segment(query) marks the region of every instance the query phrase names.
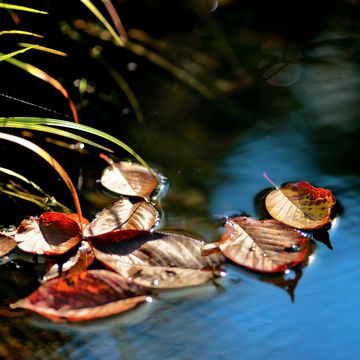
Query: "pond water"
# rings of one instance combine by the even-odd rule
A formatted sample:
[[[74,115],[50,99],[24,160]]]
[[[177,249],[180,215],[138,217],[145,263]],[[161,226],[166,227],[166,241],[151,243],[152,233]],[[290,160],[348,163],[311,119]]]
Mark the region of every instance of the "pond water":
[[[360,356],[360,280],[360,164],[359,160],[360,44],[358,16],[360,7],[359,1],[319,2],[316,8],[297,1],[292,4],[224,1],[186,2],[173,8],[162,1],[140,1],[135,5],[121,2],[124,23],[141,29],[171,45],[179,45],[174,51],[175,62],[190,70],[203,82],[218,92],[209,100],[169,73],[131,52],[113,55],[112,64],[125,56],[119,66],[138,97],[145,119],[143,125],[137,122],[124,96],[99,75],[92,75],[93,65],[87,65],[81,70],[81,64],[68,60],[68,68],[58,70],[75,95],[77,88],[71,87],[73,79],[83,77],[96,83],[97,91],[78,99],[81,121],[110,132],[130,145],[147,160],[161,170],[169,178],[169,189],[161,204],[163,212],[162,228],[180,230],[199,235],[210,242],[221,235],[216,220],[227,214],[244,212],[256,218],[260,193],[271,186],[262,175],[265,170],[277,184],[300,179],[332,190],[339,204],[339,214],[329,231],[333,251],[319,241],[306,267],[286,274],[287,282],[280,276],[264,277],[241,269],[230,263],[226,265],[227,274],[216,288],[212,285],[161,294],[160,298],[130,314],[78,325],[54,325],[36,316],[11,317],[4,314],[0,319],[0,357],[8,359],[143,359],[228,359],[302,359],[306,357],[320,359],[354,359]],[[53,147],[75,175],[81,165],[84,180],[80,196],[90,215],[112,200],[104,197],[96,187],[95,182],[102,170],[102,163],[90,156],[75,157]],[[25,295],[37,285],[29,265],[22,264],[21,269],[1,270],[3,304]],[[40,102],[33,93],[31,101],[62,112],[66,105],[54,105],[45,93]],[[27,99],[28,91],[16,92],[8,82],[6,90],[8,94]],[[30,211],[21,203],[18,216],[8,217],[14,223]],[[27,108],[19,108],[19,114],[6,102],[10,115],[23,115]],[[192,59],[209,57],[205,67]],[[44,175],[34,174],[39,184]],[[142,5],[141,14],[134,7]]]

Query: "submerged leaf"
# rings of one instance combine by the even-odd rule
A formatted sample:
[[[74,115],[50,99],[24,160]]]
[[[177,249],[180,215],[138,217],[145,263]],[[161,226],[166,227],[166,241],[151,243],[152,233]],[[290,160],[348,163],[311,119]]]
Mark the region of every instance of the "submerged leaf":
[[[330,214],[336,202],[335,198],[330,190],[313,187],[309,182],[301,181],[302,182],[288,183],[273,191],[268,194],[265,200],[266,207],[270,215],[275,219],[290,226],[300,229],[309,230],[317,229],[322,227],[331,221]]]
[[[107,189],[118,194],[130,196],[138,196],[148,198],[152,192],[156,189],[158,182],[154,174],[149,171],[146,167],[136,163],[124,161],[120,161],[111,165],[104,170],[101,179],[101,184]]]
[[[108,209],[104,209],[90,224],[85,230],[85,236],[95,236],[119,229],[128,230],[134,229],[135,230],[148,230],[155,226],[158,221],[158,213],[153,206],[142,198],[122,198],[111,205]]]
[[[0,257],[7,255],[9,252],[16,248],[17,244],[17,243],[14,239],[14,238],[4,234],[0,233]]]
[[[143,289],[127,281],[117,274],[106,270],[90,270],[83,272],[69,275],[64,278],[59,278],[51,280],[45,283],[29,296],[10,305],[12,309],[21,308],[31,310],[54,321],[82,321],[105,317],[126,311],[133,308],[142,302],[146,301],[148,293]]]
[[[206,256],[201,255],[201,249],[204,245],[204,242],[188,236],[180,234],[158,232],[132,231],[119,231],[119,237],[117,238],[110,233],[95,237],[91,241],[94,247],[95,257],[108,267],[116,271],[125,277],[132,279],[136,283],[151,288],[167,289],[178,288],[203,284],[212,279],[216,276],[216,272],[223,261],[223,258],[221,254]]]
[[[262,272],[280,272],[300,264],[305,261],[310,253],[310,240],[302,235],[294,229],[275,220],[257,220],[246,217],[237,217],[232,219],[228,219],[225,225],[225,232],[220,241],[219,247],[225,256],[240,265],[255,271]]]
[[[31,218],[22,222],[15,235],[15,240],[19,243],[18,247],[24,251],[39,255],[58,255],[63,254],[78,244],[82,238],[79,226],[76,221],[73,220],[64,214],[55,212],[48,212],[42,214],[39,219]]]

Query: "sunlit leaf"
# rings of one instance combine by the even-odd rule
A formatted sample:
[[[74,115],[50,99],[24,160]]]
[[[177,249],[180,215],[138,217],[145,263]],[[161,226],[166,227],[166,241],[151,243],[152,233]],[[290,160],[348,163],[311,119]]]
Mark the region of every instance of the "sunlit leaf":
[[[0,3],[0,8],[4,8],[8,10],[12,10],[21,11],[31,12],[41,14],[48,14],[47,12],[28,7],[11,4],[4,3]]]
[[[86,241],[82,241],[81,244],[77,250],[77,252],[66,261],[62,263],[58,261],[51,260],[45,263],[45,265],[48,269],[42,280],[44,282],[49,280],[60,276],[64,277],[69,274],[78,273],[87,270],[88,267],[93,264],[94,260],[94,254],[92,250],[91,245]]]
[[[288,225],[300,229],[308,230],[317,229],[322,227],[331,221],[330,215],[336,201],[331,191],[326,189],[313,187],[310,183],[302,181],[300,182],[288,183],[273,191],[268,194],[265,200],[266,209],[273,218]]]
[[[136,237],[136,231],[130,231],[127,239],[126,231],[118,231],[118,238],[111,233],[97,236],[91,239],[94,249],[95,257],[107,266],[125,277],[131,279],[136,283],[145,287],[163,289],[179,288],[203,284],[217,276],[220,264],[224,261],[221,254],[202,256],[201,251],[204,242],[182,234],[140,231]]]
[[[15,235],[15,240],[19,243],[18,247],[24,251],[39,255],[61,255],[68,251],[78,244],[82,239],[78,223],[64,214],[55,212],[48,212],[42,214],[39,219],[31,218],[22,222]]]
[[[61,51],[51,48],[43,46],[37,45],[35,49],[36,50],[37,50],[50,53],[56,55],[66,57],[64,56],[68,56],[69,55]],[[32,46],[32,44],[26,43],[19,43],[18,45],[22,47],[28,47]]]
[[[121,198],[121,199],[112,204],[108,209],[105,209],[100,213],[95,218],[85,230],[85,235],[92,236],[106,233],[117,229],[130,230],[132,229],[137,230],[148,230],[155,226],[158,221],[158,213],[154,207],[149,203],[141,198]]]
[[[121,147],[130,154],[140,163],[146,167],[149,171],[151,170],[146,161],[131,148],[123,142],[115,137],[109,134],[92,127],[68,121],[56,119],[47,118],[23,117],[0,117],[0,127],[4,126],[9,127],[18,127],[20,123],[25,126],[28,124],[36,125],[34,124],[42,125],[60,127],[69,128],[73,130],[77,130],[85,132],[97,136],[113,143]]]
[[[78,142],[90,145],[105,151],[110,152],[114,152],[111,149],[76,134],[59,129],[48,126],[33,124],[23,124],[18,123],[8,126],[10,127],[37,131],[49,133],[55,135],[64,137],[75,140]],[[5,123],[4,127],[8,127]]]
[[[139,196],[148,198],[152,192],[156,189],[158,182],[151,172],[145,167],[136,163],[125,161],[121,161],[108,166],[103,173],[101,179],[101,184],[109,190],[115,193],[130,196]]]
[[[6,54],[4,54],[0,53],[0,62],[3,61],[7,60],[10,61],[15,59],[12,59],[12,58],[19,54],[23,53],[29,50],[33,49],[37,47],[37,45],[31,45],[31,46]]]
[[[0,257],[7,255],[8,253],[17,247],[17,243],[14,239],[14,238],[4,234],[0,233]]]
[[[32,36],[36,37],[43,38],[44,36],[34,33],[26,31],[18,30],[2,30],[4,31],[0,31],[0,35],[23,35]],[[31,44],[27,44],[26,47],[31,46]]]
[[[227,219],[225,226],[225,231],[218,246],[224,255],[236,263],[252,270],[260,272],[280,272],[300,264],[305,261],[310,253],[310,240],[302,235],[294,229],[275,220],[257,220],[246,217],[237,217]]]
[[[148,297],[148,293],[143,289],[127,281],[118,274],[105,270],[89,270],[87,271],[68,275],[64,278],[53,279],[40,286],[37,290],[27,297],[11,304],[11,308],[24,308],[35,312],[54,321],[70,321],[68,322],[91,320],[108,316],[123,312],[129,310],[146,301]]]
[[[98,19],[104,26],[109,32],[119,46],[124,46],[124,42],[114,29],[106,19],[103,15],[90,0],[80,0]]]

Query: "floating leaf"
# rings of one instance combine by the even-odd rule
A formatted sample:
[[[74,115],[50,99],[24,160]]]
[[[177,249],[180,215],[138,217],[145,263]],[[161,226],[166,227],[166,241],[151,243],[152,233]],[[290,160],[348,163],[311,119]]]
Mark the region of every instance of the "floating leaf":
[[[317,188],[304,181],[299,182],[288,183],[273,191],[268,194],[265,200],[266,209],[273,218],[288,225],[299,229],[310,230],[317,229],[322,227],[331,221],[330,217],[331,211],[336,202],[335,198],[330,190],[321,188]]]
[[[158,182],[153,173],[152,173],[145,167],[136,163],[124,161],[120,161],[111,165],[104,170],[101,179],[101,184],[107,189],[115,193],[130,196],[138,196],[148,198],[152,192],[156,189]]]
[[[77,251],[76,254],[63,263],[56,262],[52,261],[49,261],[44,265],[48,267],[48,269],[42,280],[43,282],[60,276],[64,277],[69,274],[82,272],[86,270],[89,266],[93,264],[94,260],[94,254],[92,250],[91,245],[86,241],[82,241],[82,242]]]
[[[144,301],[149,297],[147,291],[127,281],[117,274],[106,270],[90,270],[83,272],[69,275],[64,278],[59,278],[51,280],[45,283],[29,296],[10,305],[12,309],[21,308],[31,310],[54,321],[82,321],[105,317],[126,311],[133,308]]]
[[[155,226],[158,221],[158,213],[153,206],[142,198],[122,198],[111,205],[108,209],[104,209],[91,223],[85,230],[85,235],[89,236],[93,236],[113,231],[119,229],[129,230],[133,229],[138,230],[148,230]]]
[[[156,232],[134,231],[119,231],[119,237],[115,238],[111,233],[98,236],[91,239],[94,249],[95,257],[107,266],[125,277],[131,279],[137,284],[152,288],[166,289],[193,286],[203,284],[214,278],[223,258],[221,254],[206,256],[202,256],[201,249],[205,243],[202,241],[180,234]]]
[[[15,235],[15,240],[19,243],[18,247],[24,251],[39,255],[58,255],[63,254],[78,244],[82,239],[79,226],[76,221],[73,220],[64,214],[55,212],[48,212],[41,215],[39,219],[31,218],[22,222]]]
[[[9,252],[16,248],[17,244],[13,237],[8,236],[4,234],[0,233],[0,257],[7,255]]]
[[[280,272],[304,262],[310,253],[310,240],[302,235],[294,229],[275,220],[257,220],[246,217],[237,217],[232,219],[228,219],[225,225],[225,232],[220,241],[219,247],[225,256],[240,265],[255,271],[264,272]]]

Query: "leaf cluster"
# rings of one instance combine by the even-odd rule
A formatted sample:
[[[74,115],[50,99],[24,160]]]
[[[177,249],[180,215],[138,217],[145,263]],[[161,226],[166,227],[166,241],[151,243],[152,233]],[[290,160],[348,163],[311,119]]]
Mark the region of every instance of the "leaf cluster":
[[[267,195],[265,202],[274,219],[258,220],[243,216],[226,219],[224,233],[218,242],[208,244],[203,240],[179,233],[158,230],[159,214],[153,199],[159,195],[162,176],[154,169],[150,170],[139,164],[121,161],[109,165],[104,171],[101,181],[104,186],[118,195],[118,200],[101,212],[90,222],[73,213],[45,212],[39,217],[26,218],[12,234],[1,233],[0,254],[3,259],[13,253],[20,252],[41,256],[44,261],[44,273],[40,287],[27,297],[11,304],[11,309],[22,308],[31,310],[54,321],[77,321],[90,320],[116,314],[133,308],[150,299],[154,291],[201,285],[224,275],[223,267],[227,258],[245,268],[261,273],[280,273],[305,263],[312,250],[311,239],[289,223],[299,218],[297,211],[301,211],[304,218],[303,224],[309,229],[308,218],[323,217],[322,224],[327,224],[331,221],[329,214],[336,200],[329,190],[315,188],[308,183],[303,182],[288,184],[274,190]],[[288,200],[279,199],[280,205],[274,204],[273,196],[279,196],[279,190]],[[283,207],[288,205],[287,200],[291,205],[286,217],[283,216]],[[313,206],[321,206],[317,211],[309,209],[309,200]]]

